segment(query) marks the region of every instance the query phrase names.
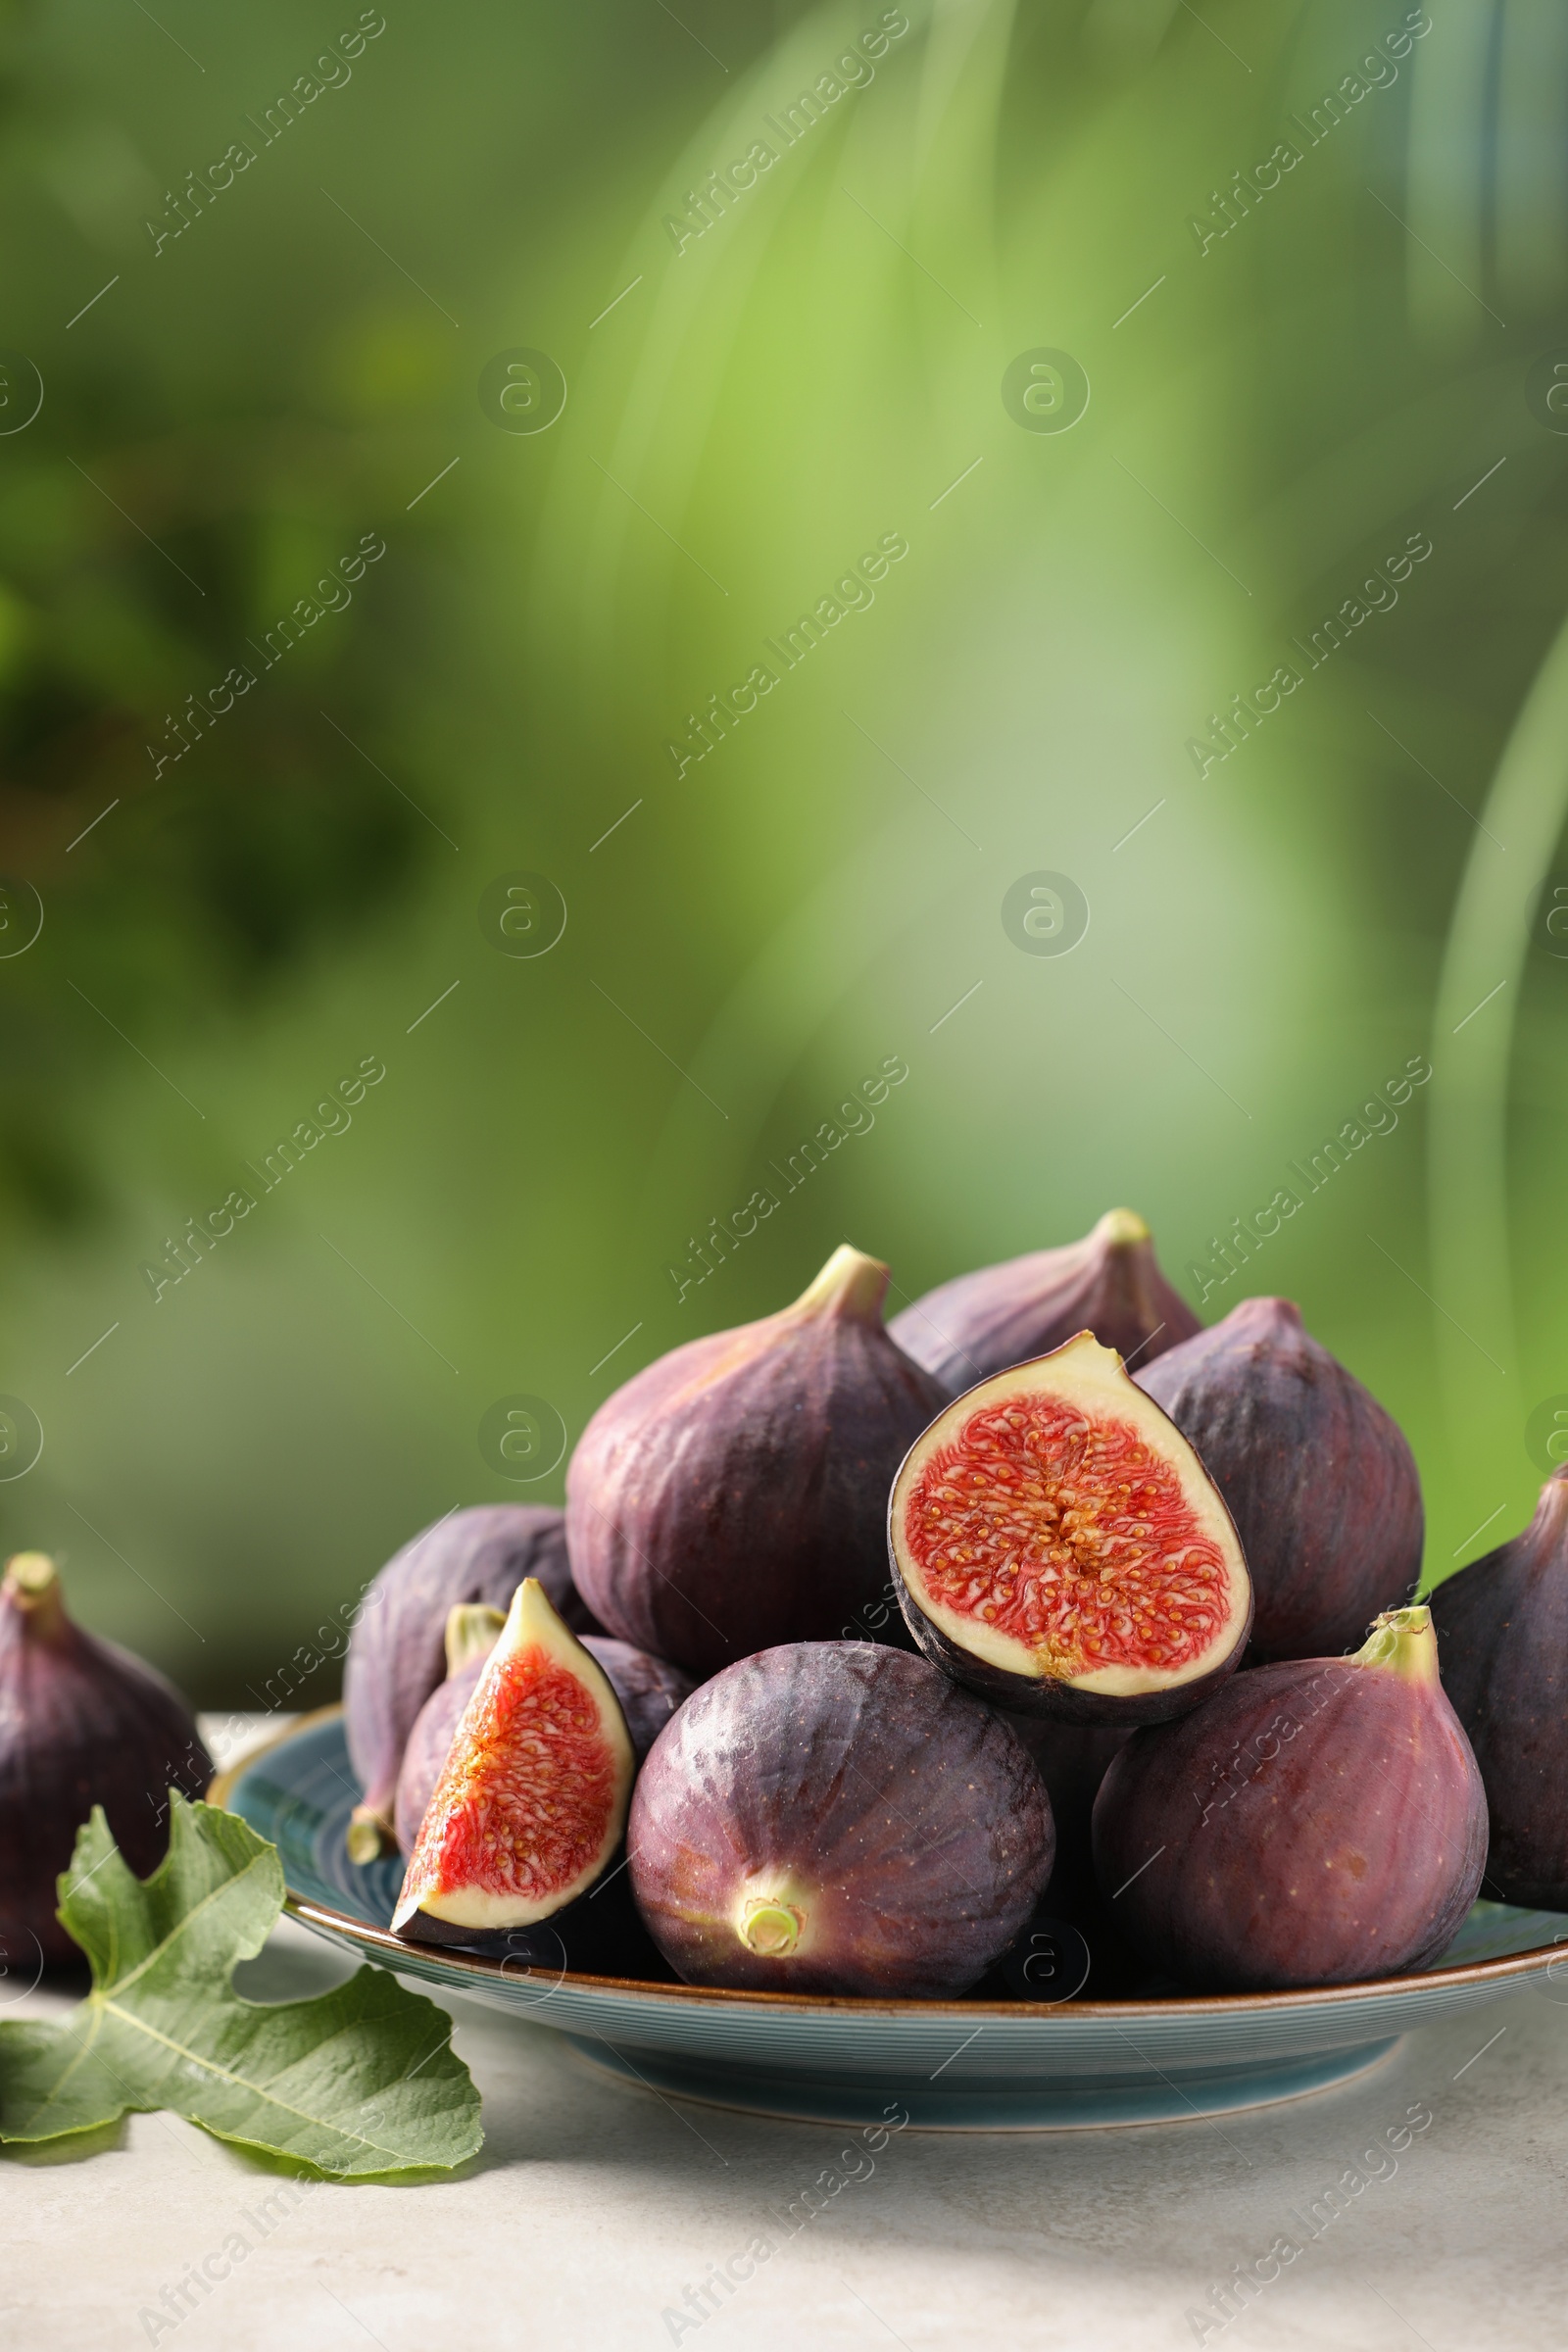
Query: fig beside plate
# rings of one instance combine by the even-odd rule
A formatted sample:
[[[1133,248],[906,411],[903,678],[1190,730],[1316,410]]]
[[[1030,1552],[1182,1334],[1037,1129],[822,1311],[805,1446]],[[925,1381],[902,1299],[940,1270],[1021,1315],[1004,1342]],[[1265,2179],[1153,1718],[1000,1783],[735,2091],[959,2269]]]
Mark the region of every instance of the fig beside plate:
[[[96,1804],[104,1807],[115,1841],[138,1878],[150,1875],[168,1850],[169,1790],[198,1799],[212,1779],[212,1765],[191,1714],[173,1688],[140,1659],[88,1634],[66,1614],[56,1563],[40,1552],[13,1556],[0,1586],[0,1965],[23,1984],[36,1952],[47,1963],[80,1962],[80,1948],[57,1917],[58,1880],[70,1864],[77,1834]]]

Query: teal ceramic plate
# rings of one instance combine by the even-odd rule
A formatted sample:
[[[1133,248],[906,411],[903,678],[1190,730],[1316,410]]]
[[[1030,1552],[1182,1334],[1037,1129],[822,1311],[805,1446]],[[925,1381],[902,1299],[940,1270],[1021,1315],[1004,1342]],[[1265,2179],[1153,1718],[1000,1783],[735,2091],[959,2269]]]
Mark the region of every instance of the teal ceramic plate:
[[[306,1721],[215,1787],[213,1795],[279,1848],[294,1917],[363,1957],[562,2032],[596,2066],[668,2095],[804,2120],[862,2125],[906,2117],[914,2127],[999,2130],[1179,2121],[1297,2096],[1352,2079],[1387,2056],[1406,2030],[1444,2020],[1528,1985],[1568,2004],[1568,1917],[1478,1904],[1443,1961],[1425,1973],[1301,1992],[1104,2002],[935,2002],[760,1994],[593,1977],[402,1942],[388,1931],[402,1864],[353,1865],[344,1851],[344,1831],[358,1793],[337,1710]]]

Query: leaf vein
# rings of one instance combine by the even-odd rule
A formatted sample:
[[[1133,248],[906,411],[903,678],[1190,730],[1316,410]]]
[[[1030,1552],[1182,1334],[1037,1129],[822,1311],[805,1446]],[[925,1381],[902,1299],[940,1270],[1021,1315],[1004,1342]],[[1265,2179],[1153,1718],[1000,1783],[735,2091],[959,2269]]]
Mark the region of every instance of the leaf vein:
[[[265,2085],[237,2074],[159,2031],[133,2011],[122,2010],[114,2000],[105,1999],[103,2007],[124,2024],[219,2079],[316,2129],[394,2156],[398,2150],[319,2115],[314,2115],[278,2097]]]
[[[147,1972],[159,1958],[172,1949],[211,1903],[215,1902],[240,1885],[253,1871],[274,1857],[274,1850],[269,1847],[250,1858],[240,1870],[231,1874],[199,1899],[165,1937],[123,1978],[111,1981],[101,1996],[107,1999],[109,1992],[122,1993]]]

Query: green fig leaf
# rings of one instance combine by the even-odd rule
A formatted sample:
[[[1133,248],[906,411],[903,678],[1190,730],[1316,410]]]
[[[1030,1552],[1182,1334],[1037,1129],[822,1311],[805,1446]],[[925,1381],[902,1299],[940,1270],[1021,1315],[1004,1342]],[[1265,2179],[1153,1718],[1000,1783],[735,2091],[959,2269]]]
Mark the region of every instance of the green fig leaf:
[[[166,1859],[146,1882],[138,1880],[119,1852],[100,1807],[78,1834],[71,1867],[61,1880],[60,1915],[92,1965],[92,1990],[67,2019],[0,2022],[0,2141],[38,2142],[111,2124],[127,2111],[176,2111],[220,2138],[304,2163],[337,2179],[457,2167],[481,2145],[478,2091],[450,2045],[451,2020],[442,2009],[372,1965],[322,1996],[284,2004],[261,2005],[242,1998],[229,1982],[236,1963],[259,1953],[282,1908],[285,1886],[276,1850],[235,1816],[171,1792],[171,1842]]]

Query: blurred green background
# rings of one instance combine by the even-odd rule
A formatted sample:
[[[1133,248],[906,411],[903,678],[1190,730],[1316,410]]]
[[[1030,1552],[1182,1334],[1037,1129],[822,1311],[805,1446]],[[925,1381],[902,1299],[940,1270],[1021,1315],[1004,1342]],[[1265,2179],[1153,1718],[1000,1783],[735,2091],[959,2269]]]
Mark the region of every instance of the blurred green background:
[[[519,1484],[480,1451],[485,1413],[522,1394],[569,1440],[615,1383],[670,1344],[782,1304],[845,1235],[892,1262],[896,1303],[970,1264],[1074,1237],[1117,1201],[1151,1218],[1170,1276],[1216,1317],[1249,1289],[1285,1293],[1410,1431],[1427,1487],[1433,1578],[1522,1523],[1568,1390],[1562,1200],[1568,906],[1568,472],[1551,368],[1568,358],[1568,20],[1531,0],[956,0],[928,9],[476,1],[435,12],[64,0],[7,18],[0,450],[1,1381],[22,1475],[0,1478],[0,1541],[63,1552],[76,1613],[166,1666],[202,1703],[245,1706],[410,1532],[465,1500],[560,1498],[553,1443]],[[876,1115],[699,1285],[693,1248],[888,1056],[908,1067]],[[1227,1283],[1213,1250],[1415,1056],[1434,1073]],[[1073,878],[1091,917],[1070,955],[1022,954],[1001,919],[1009,886],[1042,869]],[[892,535],[903,557],[789,669],[766,649]],[[1090,387],[1082,416],[1024,411],[1003,378],[1037,350],[1070,354]],[[143,1269],[241,1185],[257,1205],[157,1296]],[[698,762],[668,749],[759,662],[783,674]],[[257,681],[176,760],[175,718],[240,663]],[[567,399],[543,431],[544,368],[502,409],[493,385],[516,351],[548,355]],[[298,1163],[267,1192],[245,1170],[305,1123]],[[558,938],[498,923],[514,875]],[[385,1069],[345,1116],[316,1107],[365,1061]],[[345,590],[316,588],[364,538],[386,550]],[[1432,551],[1385,595],[1371,569],[1414,539]],[[709,183],[762,140],[781,152],[749,185]],[[1302,681],[1262,716],[1253,690],[1293,662]]]

